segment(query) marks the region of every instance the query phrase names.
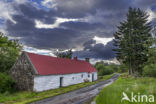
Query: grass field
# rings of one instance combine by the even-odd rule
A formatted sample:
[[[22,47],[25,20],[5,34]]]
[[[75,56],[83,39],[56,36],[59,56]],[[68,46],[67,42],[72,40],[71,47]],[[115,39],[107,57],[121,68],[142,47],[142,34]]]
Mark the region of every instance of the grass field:
[[[123,75],[121,75],[119,79],[116,82],[109,86],[101,90],[100,94],[96,97],[96,103],[98,104],[156,104],[156,79],[154,78],[142,77],[144,78],[137,78],[131,77],[125,74]],[[142,98],[141,97],[141,95],[148,95],[147,97],[149,98],[149,94],[150,95],[154,95],[155,99],[154,97],[154,103],[152,101],[152,103],[150,102],[146,103],[146,98],[143,99],[143,102],[139,102],[138,97]],[[131,102],[127,101],[125,101],[125,100],[121,102],[121,100],[123,96],[122,93],[125,92],[128,96],[130,98]],[[131,93],[133,92],[136,96],[137,102],[132,102],[131,97]]]
[[[93,82],[83,83],[78,84],[69,86],[67,87],[60,88],[58,89],[50,90],[42,92],[37,93],[33,92],[25,91],[17,92],[12,94],[6,93],[4,94],[0,94],[0,104],[2,103],[3,104],[3,103],[6,104],[25,104],[36,101],[50,97],[65,93],[84,87],[95,84],[101,81],[111,78],[113,75],[114,74],[110,75],[103,76],[103,78],[99,80]]]

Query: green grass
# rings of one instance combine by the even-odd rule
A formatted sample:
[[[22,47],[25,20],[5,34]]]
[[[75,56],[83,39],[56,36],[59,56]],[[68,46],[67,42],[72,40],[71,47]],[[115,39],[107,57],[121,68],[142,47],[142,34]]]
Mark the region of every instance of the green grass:
[[[101,90],[100,94],[96,97],[96,103],[99,104],[156,104],[156,79],[154,78],[150,78],[146,77],[136,78],[129,76],[125,74],[123,75],[121,75],[119,79],[116,82],[109,86]],[[154,98],[155,103],[146,103],[144,99],[144,102],[142,102],[138,103],[140,102],[135,103],[137,102],[133,102],[125,101],[121,102],[121,100],[123,96],[122,93],[125,92],[131,100],[130,95],[131,97],[131,93],[132,91],[135,95],[139,95],[137,94],[140,93],[140,95],[154,95],[155,99]]]
[[[9,104],[27,104],[31,102],[37,101],[43,99],[54,96],[65,93],[78,89],[91,85],[95,84],[101,81],[111,78],[114,74],[110,75],[103,76],[100,80],[99,80],[92,82],[82,83],[74,85],[73,85],[66,87],[55,89],[54,90],[50,90],[42,92],[37,93],[33,92],[26,91],[22,91],[11,94],[7,93],[3,94],[0,94],[0,103]]]

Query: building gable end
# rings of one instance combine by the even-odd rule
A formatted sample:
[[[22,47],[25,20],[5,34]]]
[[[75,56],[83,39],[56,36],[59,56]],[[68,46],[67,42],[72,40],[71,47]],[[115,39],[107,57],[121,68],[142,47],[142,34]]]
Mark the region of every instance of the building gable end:
[[[33,65],[31,60],[26,52],[23,52],[26,56],[30,64],[36,75],[38,74],[38,73],[34,65]]]
[[[37,74],[31,63],[31,62],[27,56],[26,53],[23,52],[19,57],[15,64],[13,66],[10,70],[9,72],[13,80],[15,81],[17,89],[24,90],[33,90],[34,80],[35,75]]]

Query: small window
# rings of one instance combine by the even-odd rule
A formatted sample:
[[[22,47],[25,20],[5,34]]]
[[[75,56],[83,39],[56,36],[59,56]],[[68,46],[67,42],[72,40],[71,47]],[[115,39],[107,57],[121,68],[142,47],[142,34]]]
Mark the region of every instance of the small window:
[[[74,80],[74,77],[71,78]]]
[[[88,74],[88,77],[90,77],[90,74]]]
[[[83,78],[83,74],[82,73],[81,78]]]

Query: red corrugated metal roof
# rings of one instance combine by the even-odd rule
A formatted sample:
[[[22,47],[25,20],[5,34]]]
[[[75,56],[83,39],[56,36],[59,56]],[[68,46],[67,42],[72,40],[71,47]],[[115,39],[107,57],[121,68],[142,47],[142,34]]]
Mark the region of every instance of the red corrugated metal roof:
[[[96,72],[96,70],[92,65],[85,61],[72,59],[59,58],[50,56],[40,55],[32,53],[28,53],[27,51],[27,53],[31,61],[39,75],[43,75],[58,74],[66,74],[75,73],[88,72],[88,73],[92,72]]]

